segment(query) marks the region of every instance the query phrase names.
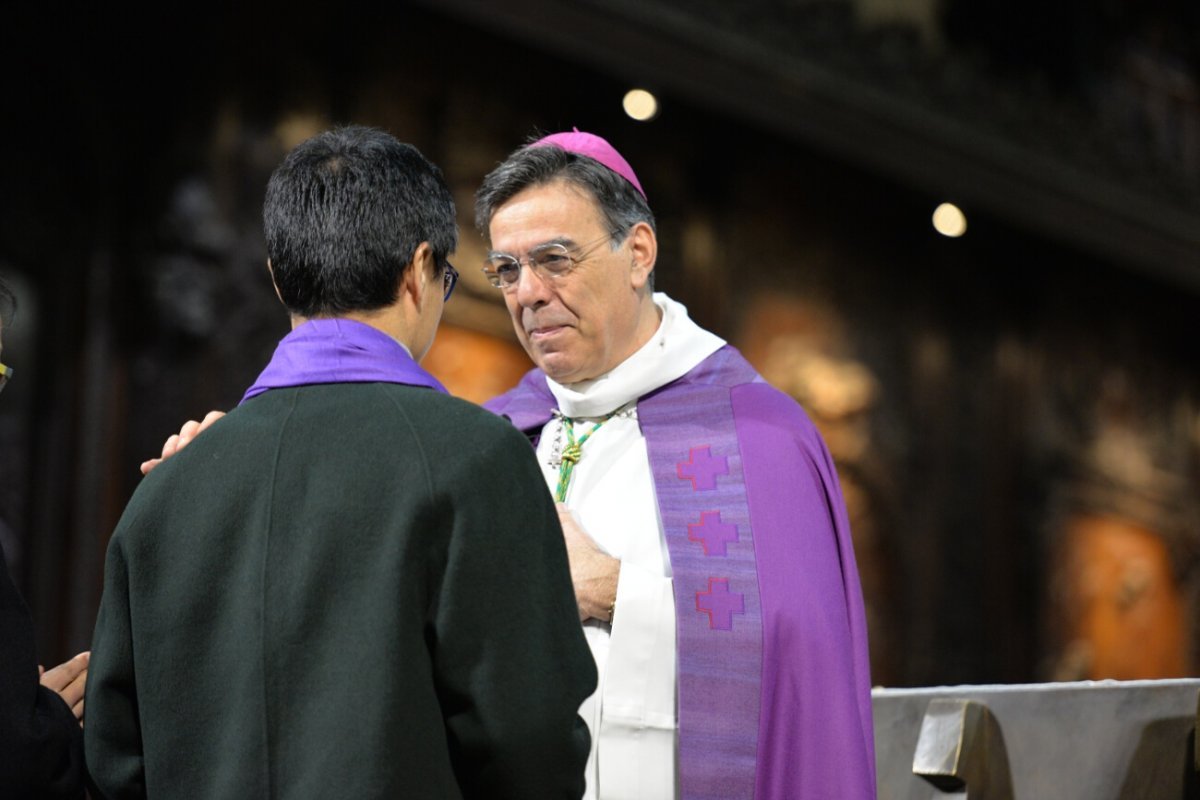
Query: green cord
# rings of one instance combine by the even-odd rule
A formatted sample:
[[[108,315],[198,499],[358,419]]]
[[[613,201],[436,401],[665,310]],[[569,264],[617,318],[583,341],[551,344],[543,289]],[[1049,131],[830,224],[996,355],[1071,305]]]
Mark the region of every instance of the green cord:
[[[567,441],[566,446],[562,451],[559,469],[559,477],[555,492],[555,502],[564,502],[571,477],[575,466],[582,456],[582,446],[600,427],[618,412],[614,411],[604,417],[594,424],[592,428],[576,441],[573,428],[574,420],[568,417],[562,417],[562,422]]]

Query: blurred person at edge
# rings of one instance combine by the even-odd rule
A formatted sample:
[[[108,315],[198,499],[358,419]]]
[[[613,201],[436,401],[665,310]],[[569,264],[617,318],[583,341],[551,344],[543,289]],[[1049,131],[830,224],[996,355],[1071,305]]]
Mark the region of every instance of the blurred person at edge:
[[[492,247],[483,270],[503,296],[517,335],[536,366],[513,390],[485,404],[488,409],[509,419],[534,445],[563,524],[580,618],[599,671],[598,691],[580,708],[592,734],[586,798],[757,798],[761,800],[866,800],[876,795],[865,614],[846,511],[832,459],[814,425],[794,400],[767,384],[733,347],[691,321],[684,306],[652,288],[657,249],[655,221],[645,192],[627,160],[600,136],[576,130],[546,136],[516,150],[486,177],[476,196],[476,225]],[[189,421],[162,448],[166,458],[221,416],[213,411],[201,422]]]
[[[267,267],[293,326],[239,406],[201,440],[140,483],[111,538],[93,642],[85,749],[93,797],[118,798],[579,798],[590,738],[577,709],[595,687],[596,671],[575,617],[567,554],[554,505],[539,484],[537,461],[519,432],[477,406],[453,397],[418,364],[430,347],[458,274],[447,259],[457,244],[454,203],[440,171],[412,147],[381,131],[353,125],[319,134],[294,148],[270,177],[264,203]]]
[[[63,664],[45,672],[36,660],[33,619],[10,578],[4,552],[0,547],[0,798],[82,798],[84,794],[82,732],[85,687],[90,653],[81,653]],[[0,276],[0,356],[4,328],[10,324],[17,305],[15,295]],[[0,363],[0,392],[14,371]]]

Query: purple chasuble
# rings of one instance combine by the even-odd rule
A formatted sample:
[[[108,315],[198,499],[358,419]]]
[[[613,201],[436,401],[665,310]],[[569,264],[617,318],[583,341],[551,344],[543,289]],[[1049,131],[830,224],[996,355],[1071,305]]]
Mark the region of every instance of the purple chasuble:
[[[320,384],[381,382],[424,386],[446,393],[446,389],[431,375],[421,368],[401,344],[375,327],[352,320],[335,318],[309,320],[296,328],[280,341],[269,363],[242,399],[242,403],[271,389]]]
[[[865,615],[847,517],[832,460],[813,424],[794,400],[765,383],[735,349],[726,345],[684,376],[638,400],[638,419],[646,442],[672,568],[677,621],[679,745],[679,785],[682,798],[758,798],[762,800],[870,800],[876,794]],[[513,390],[486,405],[535,438],[556,405],[540,371],[534,370]]]

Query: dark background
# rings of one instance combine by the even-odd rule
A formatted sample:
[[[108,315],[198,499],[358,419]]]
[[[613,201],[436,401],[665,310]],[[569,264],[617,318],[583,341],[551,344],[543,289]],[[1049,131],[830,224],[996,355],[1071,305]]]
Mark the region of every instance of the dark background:
[[[483,174],[531,135],[576,127],[605,135],[634,164],[660,221],[658,287],[685,303],[700,322],[741,347],[765,375],[797,396],[821,423],[843,473],[869,605],[875,682],[902,685],[1028,681],[1057,676],[1070,639],[1056,625],[1054,549],[1076,516],[1120,517],[1161,539],[1170,557],[1172,588],[1188,605],[1181,636],[1194,670],[1196,498],[1200,477],[1200,89],[1200,15],[1194,3],[803,0],[788,2],[450,2],[367,7],[296,4],[238,8],[186,3],[149,12],[103,8],[70,13],[20,8],[0,32],[0,96],[6,98],[0,168],[0,270],[21,292],[22,311],[4,335],[4,361],[17,370],[0,404],[0,541],[38,622],[42,659],[57,663],[89,643],[107,539],[140,476],[137,469],[185,419],[234,405],[288,327],[266,277],[259,211],[267,176],[291,145],[332,124],[354,122],[384,127],[442,165],[459,204],[464,278],[429,366],[470,395],[490,373],[508,380],[523,364],[500,306],[475,269],[484,249],[471,224],[472,194]],[[934,206],[949,199],[966,210],[970,229],[960,240],[938,236],[929,223]],[[619,100],[632,85],[657,91],[663,110],[647,124],[625,117]]]

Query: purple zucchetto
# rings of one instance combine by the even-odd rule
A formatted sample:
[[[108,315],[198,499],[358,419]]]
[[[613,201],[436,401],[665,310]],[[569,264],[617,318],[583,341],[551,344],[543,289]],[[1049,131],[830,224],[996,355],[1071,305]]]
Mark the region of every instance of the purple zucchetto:
[[[549,135],[530,144],[529,147],[554,146],[566,151],[590,157],[625,179],[646,199],[646,194],[631,167],[624,157],[604,139],[596,135],[573,128],[573,132],[562,132]]]

